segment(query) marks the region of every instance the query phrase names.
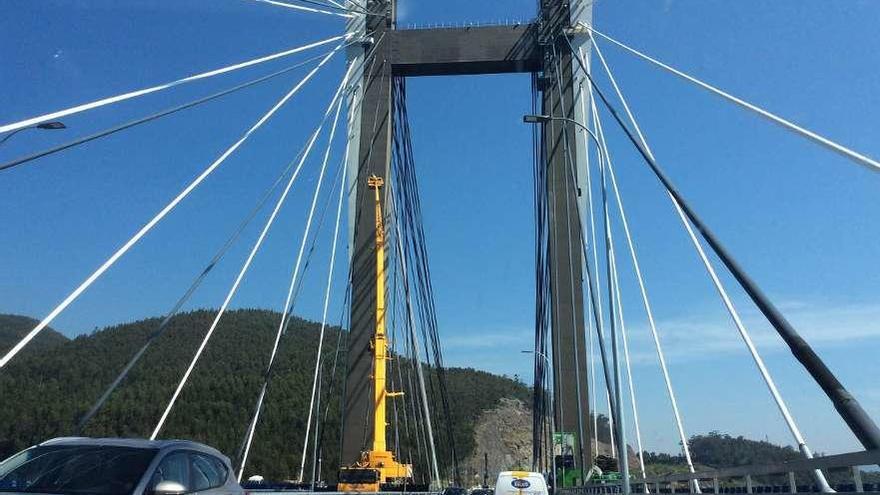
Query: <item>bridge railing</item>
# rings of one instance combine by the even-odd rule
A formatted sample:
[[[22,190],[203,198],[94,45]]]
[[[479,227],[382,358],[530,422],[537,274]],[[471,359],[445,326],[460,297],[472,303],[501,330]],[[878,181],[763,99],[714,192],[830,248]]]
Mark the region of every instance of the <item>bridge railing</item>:
[[[835,490],[862,493],[880,493],[880,483],[866,485],[862,479],[862,466],[880,466],[880,450],[870,450],[783,462],[725,468],[692,473],[686,472],[639,478],[632,478],[630,483],[632,493],[695,493],[695,479],[703,493],[743,493],[747,494],[760,493],[816,493],[820,490],[811,483],[798,484],[796,474],[801,473],[809,473],[817,469],[835,472],[848,471],[847,476],[851,483],[836,483]],[[614,493],[621,492],[622,481],[590,483],[583,486],[563,489],[558,492],[567,495],[586,495]],[[775,481],[768,484],[766,478]],[[783,479],[782,483],[774,482]],[[765,481],[758,478],[765,477]]]
[[[294,489],[269,489],[255,488],[245,490],[246,494],[263,495],[391,495],[440,495],[441,492],[434,491],[434,492],[407,491],[389,492],[351,492],[329,491],[314,491]]]

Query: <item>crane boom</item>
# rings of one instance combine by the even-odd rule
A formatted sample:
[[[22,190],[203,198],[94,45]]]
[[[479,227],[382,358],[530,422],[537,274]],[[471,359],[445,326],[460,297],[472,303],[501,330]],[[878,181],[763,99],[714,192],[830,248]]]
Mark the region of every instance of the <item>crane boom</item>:
[[[413,485],[413,473],[411,464],[402,464],[396,461],[392,452],[387,450],[386,433],[387,426],[386,405],[388,397],[402,396],[402,392],[388,392],[386,378],[387,363],[389,359],[386,326],[385,287],[386,289],[384,219],[382,210],[380,190],[384,185],[384,180],[380,177],[373,175],[368,178],[368,186],[374,190],[375,206],[376,291],[375,331],[371,342],[373,358],[372,388],[374,401],[372,450],[361,453],[360,461],[351,466],[341,468],[338,490],[348,492],[374,492],[391,489],[398,485],[404,487]]]

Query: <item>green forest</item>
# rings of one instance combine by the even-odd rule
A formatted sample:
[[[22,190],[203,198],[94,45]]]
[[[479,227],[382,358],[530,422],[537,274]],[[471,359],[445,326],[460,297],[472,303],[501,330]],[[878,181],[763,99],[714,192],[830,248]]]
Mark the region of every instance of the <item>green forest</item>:
[[[759,441],[747,439],[741,436],[736,437],[716,431],[703,435],[694,435],[689,439],[688,444],[694,462],[704,469],[750,465],[754,464],[783,462],[802,458],[801,454],[791,446],[781,446],[765,441]],[[686,470],[686,462],[682,454],[673,455],[647,451],[643,453],[646,465],[652,465],[652,471],[656,474]]]
[[[0,459],[49,438],[72,435],[77,422],[162,320],[153,318],[114,326],[70,339],[48,328],[0,372]],[[186,438],[213,445],[235,460],[264,377],[264,373],[281,314],[266,310],[242,309],[225,314],[159,438]],[[258,474],[274,480],[291,479],[299,470],[319,328],[317,323],[294,318],[281,342],[277,362],[245,475]],[[85,426],[84,436],[149,437],[216,312],[212,310],[199,310],[174,316],[164,334],[158,338],[103,409]],[[451,422],[442,415],[440,404],[434,404],[438,456],[449,474],[450,444],[446,432],[451,428],[458,457],[462,461],[474,453],[474,428],[482,412],[496,407],[500,398],[515,398],[531,404],[531,389],[518,380],[471,369],[446,369],[451,408]],[[794,448],[715,432],[691,437],[688,443],[698,470],[788,460],[801,457]],[[338,464],[340,429],[339,380],[328,380],[321,416],[326,412],[322,445],[322,477],[333,480]],[[0,353],[8,350],[37,323],[33,318],[0,314]],[[343,375],[345,359],[344,332],[329,327],[325,336],[324,359],[328,371],[336,358],[339,345],[337,378]],[[648,474],[664,474],[687,469],[682,456],[644,451]],[[419,463],[405,439],[400,440],[402,460]],[[607,418],[600,415],[600,441],[609,442]],[[436,374],[429,369],[429,383],[436,383]],[[396,387],[409,394],[408,386]],[[397,431],[392,424],[389,437]]]
[[[739,435],[735,437],[718,431],[712,431],[707,434],[692,436],[687,442],[697,471],[719,468],[764,464],[779,463],[803,458],[800,452],[793,447],[776,445],[768,441],[751,440]],[[643,454],[648,475],[661,475],[676,472],[683,472],[687,470],[685,456],[645,451]],[[852,483],[852,476],[848,469],[826,471],[825,474],[831,484]],[[784,485],[788,482],[783,475],[759,477],[755,481],[772,484]],[[862,477],[865,482],[875,483],[880,482],[880,473],[872,470],[862,471]],[[797,473],[797,483],[802,484],[811,484],[814,480],[806,473]]]
[[[0,459],[48,438],[72,435],[76,423],[161,322],[158,317],[103,329],[71,339],[47,328],[0,373]],[[159,438],[186,438],[212,445],[235,459],[253,411],[281,314],[264,310],[244,309],[226,312],[161,433]],[[282,339],[277,361],[245,474],[261,474],[269,479],[286,480],[298,474],[312,382],[319,324],[294,318]],[[215,314],[213,310],[199,310],[175,316],[162,336],[156,340],[122,385],[82,432],[86,436],[146,437],[150,435]],[[481,412],[495,406],[500,398],[511,397],[530,403],[531,390],[520,382],[473,369],[446,369],[449,396],[456,398],[451,408],[452,430],[459,459],[466,458],[474,448],[473,428]],[[338,464],[340,429],[339,400],[330,400],[326,414],[322,446],[323,475],[333,477]],[[30,318],[3,314],[0,318],[0,351],[5,352],[38,322]],[[435,428],[439,458],[450,459],[445,418],[439,412]],[[338,328],[329,328],[325,336],[325,364],[331,368],[341,336]],[[345,361],[343,340],[337,376],[341,376]]]

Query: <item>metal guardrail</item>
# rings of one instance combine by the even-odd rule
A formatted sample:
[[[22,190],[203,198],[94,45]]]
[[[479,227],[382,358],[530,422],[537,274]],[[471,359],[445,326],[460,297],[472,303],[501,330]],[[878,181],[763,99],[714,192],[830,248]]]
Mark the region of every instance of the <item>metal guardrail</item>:
[[[261,495],[290,495],[294,494],[299,495],[405,495],[438,495],[442,492],[350,492],[328,491],[309,491],[294,489],[267,489],[251,488],[244,491],[250,493]]]
[[[789,461],[785,462],[717,469],[692,473],[687,472],[642,478],[632,478],[630,484],[632,493],[695,493],[695,480],[700,486],[702,491],[708,490],[714,493],[779,493],[778,484],[771,487],[755,486],[754,477],[773,475],[788,475],[788,493],[818,493],[816,487],[810,485],[803,490],[804,486],[796,483],[795,473],[817,470],[832,470],[850,469],[852,478],[851,491],[859,493],[873,493],[880,492],[880,485],[869,492],[865,492],[865,487],[862,482],[860,466],[880,465],[880,450],[871,450]],[[581,487],[561,489],[559,493],[565,495],[576,495],[617,493],[621,492],[622,482],[589,483]],[[742,480],[744,487],[721,486],[729,480]],[[685,486],[678,487],[678,483]]]

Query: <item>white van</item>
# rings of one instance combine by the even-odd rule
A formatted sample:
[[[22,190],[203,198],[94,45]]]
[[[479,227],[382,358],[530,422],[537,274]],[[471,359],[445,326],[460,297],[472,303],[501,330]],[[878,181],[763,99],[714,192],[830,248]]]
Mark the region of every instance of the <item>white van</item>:
[[[516,471],[500,472],[496,481],[494,495],[548,495],[548,488],[544,476],[540,473],[536,472]]]

